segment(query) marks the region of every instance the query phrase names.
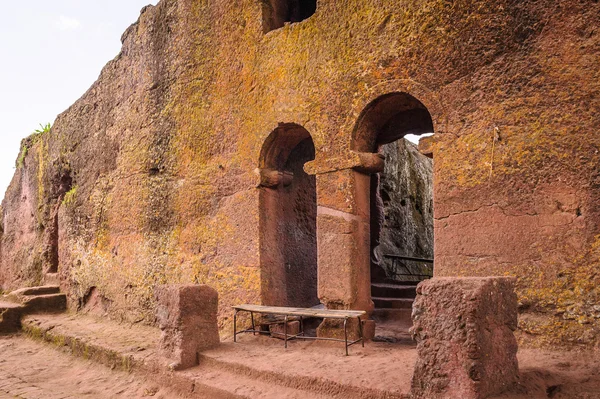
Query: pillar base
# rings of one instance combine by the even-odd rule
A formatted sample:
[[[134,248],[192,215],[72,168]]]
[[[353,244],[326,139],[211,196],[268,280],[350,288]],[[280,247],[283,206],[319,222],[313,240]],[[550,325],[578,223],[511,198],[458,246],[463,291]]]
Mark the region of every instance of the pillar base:
[[[335,319],[326,319],[317,327],[317,336],[320,338],[327,338],[344,339],[344,331],[343,320]],[[356,318],[348,319],[347,326],[348,341],[357,340],[359,337],[359,326]],[[363,336],[365,340],[372,340],[375,332],[375,320],[362,320],[363,326]]]

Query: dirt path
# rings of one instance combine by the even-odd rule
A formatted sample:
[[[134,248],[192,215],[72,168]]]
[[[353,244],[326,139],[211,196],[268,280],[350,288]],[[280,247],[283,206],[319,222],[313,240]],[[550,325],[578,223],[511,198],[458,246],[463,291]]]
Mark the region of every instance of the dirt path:
[[[73,357],[53,347],[18,336],[0,336],[0,399],[10,398],[37,399],[88,398],[142,398],[146,397],[161,398],[176,398],[177,394],[148,381],[142,376],[121,371],[114,371],[86,360]]]

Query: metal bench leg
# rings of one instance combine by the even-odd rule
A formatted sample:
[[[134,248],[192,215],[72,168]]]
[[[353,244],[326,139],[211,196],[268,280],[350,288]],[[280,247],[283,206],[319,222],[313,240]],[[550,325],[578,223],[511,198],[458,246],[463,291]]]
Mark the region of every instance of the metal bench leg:
[[[257,334],[256,333],[254,320],[253,316],[253,312],[250,312],[251,318],[251,322],[253,335]]]
[[[344,318],[344,326],[345,344],[346,356],[348,356],[348,342],[347,325],[347,318]]]
[[[287,341],[288,336],[287,332],[288,320],[288,316],[286,315],[284,320],[284,335],[285,347],[287,350]]]
[[[361,321],[360,317],[357,317],[359,328],[359,332],[360,336],[359,337],[361,341],[362,346],[364,349],[364,343],[363,328],[362,319]]]
[[[235,310],[234,314],[234,318],[233,322],[234,326],[234,342],[237,342],[237,331],[236,327],[237,317],[238,310]]]
[[[303,318],[304,317],[300,316],[300,334],[298,334],[304,336],[303,322]]]

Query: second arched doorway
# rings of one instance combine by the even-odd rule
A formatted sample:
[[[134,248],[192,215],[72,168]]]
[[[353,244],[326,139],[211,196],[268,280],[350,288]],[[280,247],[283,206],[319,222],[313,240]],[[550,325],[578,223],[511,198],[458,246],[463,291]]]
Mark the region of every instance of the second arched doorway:
[[[373,316],[379,324],[391,319],[402,324],[410,324],[410,311],[415,294],[415,286],[419,281],[432,275],[433,269],[433,169],[432,160],[422,155],[414,144],[403,138],[408,135],[423,135],[434,131],[433,122],[428,110],[418,99],[405,92],[394,92],[379,97],[367,105],[360,115],[353,132],[352,150],[361,153],[377,153],[385,158],[384,169],[370,175],[370,183],[356,188],[355,195],[358,203],[365,207],[359,212],[369,218],[369,237],[358,242],[370,243],[363,253],[368,252],[370,279],[361,283],[371,285],[370,290],[375,309]]]

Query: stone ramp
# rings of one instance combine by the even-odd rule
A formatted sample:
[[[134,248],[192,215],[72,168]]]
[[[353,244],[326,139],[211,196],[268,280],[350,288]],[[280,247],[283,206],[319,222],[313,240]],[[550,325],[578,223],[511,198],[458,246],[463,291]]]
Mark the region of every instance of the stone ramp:
[[[349,357],[344,356],[343,345],[319,342],[292,341],[286,351],[280,340],[249,335],[241,336],[237,344],[227,340],[217,348],[204,352],[200,357],[200,365],[183,371],[167,371],[166,362],[158,357],[156,349],[161,332],[156,328],[146,326],[125,324],[90,316],[61,314],[40,314],[23,317],[23,329],[28,335],[67,349],[75,355],[88,358],[113,368],[142,371],[155,374],[162,384],[174,386],[185,396],[219,398],[312,398],[316,399],[337,398],[380,398],[384,399],[407,398],[416,354],[415,347],[377,343],[368,343],[364,349],[359,346],[353,346]]]

